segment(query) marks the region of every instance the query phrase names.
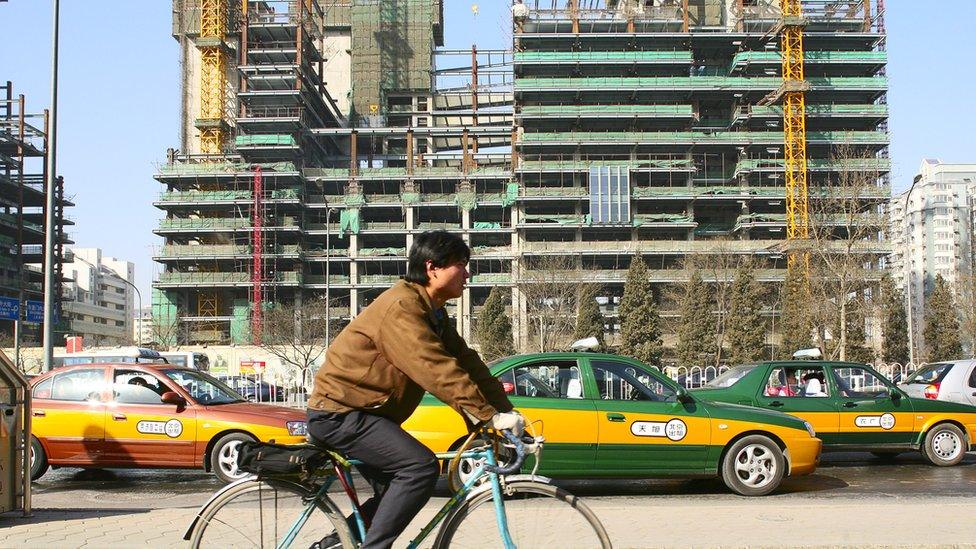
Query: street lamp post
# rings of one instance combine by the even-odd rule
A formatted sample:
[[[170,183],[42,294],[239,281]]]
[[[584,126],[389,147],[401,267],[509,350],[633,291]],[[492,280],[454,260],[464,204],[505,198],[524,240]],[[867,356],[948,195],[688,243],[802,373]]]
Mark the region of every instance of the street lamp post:
[[[908,324],[909,361],[915,364],[916,352],[916,342],[913,312],[914,306],[913,292],[914,288],[914,270],[911,263],[913,232],[913,220],[910,208],[910,196],[919,180],[916,176],[905,196],[903,218],[905,241],[903,245],[904,254],[902,263],[905,271],[906,285],[907,316]],[[922,212],[924,216],[924,207]]]
[[[56,174],[57,126],[58,67],[59,21],[59,0],[53,0],[52,78],[51,89],[50,122],[48,137],[48,146],[45,206],[46,210],[45,221],[44,260],[43,270],[44,276],[43,345],[43,371],[51,371],[53,364],[53,328],[55,299],[54,288],[54,203]]]

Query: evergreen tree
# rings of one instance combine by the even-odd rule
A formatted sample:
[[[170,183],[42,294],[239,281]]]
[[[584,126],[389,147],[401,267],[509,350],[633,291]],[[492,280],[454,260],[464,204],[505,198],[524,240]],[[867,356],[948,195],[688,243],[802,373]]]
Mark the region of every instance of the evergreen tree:
[[[908,344],[908,327],[904,296],[889,276],[885,276],[882,280],[881,286],[882,324],[881,328],[883,340],[882,353],[882,360],[888,363],[907,364],[910,360],[910,354]]]
[[[962,351],[959,324],[957,319],[954,301],[951,290],[948,284],[941,276],[937,274],[934,289],[928,297],[925,318],[923,336],[927,350],[927,361],[932,362],[960,359]]]
[[[578,306],[575,329],[572,337],[576,340],[592,337],[597,337],[600,351],[605,348],[605,320],[599,308],[598,302],[593,298],[579,300],[581,301]]]
[[[476,338],[480,345],[482,357],[486,362],[514,354],[511,320],[505,310],[507,300],[505,295],[506,289],[497,286],[492,288],[478,318],[476,333]]]
[[[633,256],[618,309],[620,324],[620,353],[634,358],[651,365],[659,366],[663,350],[661,335],[660,319],[656,308],[653,289],[650,282],[647,267],[641,256]]]
[[[873,362],[874,358],[874,351],[866,345],[866,334],[865,315],[866,305],[862,299],[858,298],[849,303],[847,307],[846,344],[845,360],[852,362],[863,363],[867,364]]]
[[[812,347],[813,320],[811,299],[801,269],[790,269],[788,273],[781,292],[781,310],[780,327],[782,339],[778,354],[781,358],[790,359],[793,353],[798,350]]]
[[[700,274],[696,269],[685,286],[685,291],[680,308],[680,322],[676,352],[679,364],[683,366],[704,365],[709,361],[704,356],[714,351],[715,324],[712,312],[709,288],[702,279]]]
[[[727,328],[726,334],[729,344],[729,363],[734,365],[753,362],[762,358],[765,349],[766,335],[766,323],[761,314],[763,293],[762,288],[757,280],[751,267],[745,266],[738,270],[732,286],[729,302],[729,311],[726,322]]]

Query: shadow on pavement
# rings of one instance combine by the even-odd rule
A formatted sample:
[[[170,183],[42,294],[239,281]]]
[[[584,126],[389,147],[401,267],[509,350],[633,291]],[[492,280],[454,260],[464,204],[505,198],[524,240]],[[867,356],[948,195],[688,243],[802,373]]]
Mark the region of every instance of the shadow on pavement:
[[[0,515],[0,529],[25,525],[88,519],[110,517],[148,513],[154,510],[150,508],[126,509],[62,509],[34,509],[31,517],[24,517],[18,514]]]

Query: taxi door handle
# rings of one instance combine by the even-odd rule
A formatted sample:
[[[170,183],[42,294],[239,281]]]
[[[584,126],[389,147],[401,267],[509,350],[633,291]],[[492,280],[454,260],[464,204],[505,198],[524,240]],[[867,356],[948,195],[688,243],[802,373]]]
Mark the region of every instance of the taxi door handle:
[[[32,416],[37,417],[46,417],[46,411],[42,410],[33,410],[32,412]]]
[[[844,405],[845,408],[853,408],[858,406],[858,404],[854,402],[845,402]]]
[[[622,422],[626,419],[624,415],[623,414],[615,413],[607,413],[606,416],[609,421],[616,422]]]
[[[773,407],[779,407],[784,406],[784,403],[780,401],[773,401],[769,403],[768,406]]]
[[[124,421],[127,419],[126,415],[119,413],[113,413],[112,418],[116,421]]]

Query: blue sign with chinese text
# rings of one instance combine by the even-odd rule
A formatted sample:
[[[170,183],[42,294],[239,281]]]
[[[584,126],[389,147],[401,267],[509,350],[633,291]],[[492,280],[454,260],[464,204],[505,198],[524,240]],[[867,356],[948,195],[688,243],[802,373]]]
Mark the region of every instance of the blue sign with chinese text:
[[[20,316],[20,302],[18,298],[0,297],[0,319],[15,320],[19,320]]]
[[[44,305],[43,301],[27,300],[26,303],[26,322],[42,323],[44,319]]]

